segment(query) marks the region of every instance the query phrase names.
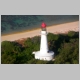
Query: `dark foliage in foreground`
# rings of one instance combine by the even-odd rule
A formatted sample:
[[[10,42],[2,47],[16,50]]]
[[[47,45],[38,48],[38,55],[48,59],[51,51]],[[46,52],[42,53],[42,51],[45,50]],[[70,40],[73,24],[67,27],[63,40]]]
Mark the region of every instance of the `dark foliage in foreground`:
[[[31,53],[34,51],[38,51],[40,46],[40,36],[36,36],[32,38],[28,38],[24,43],[24,47],[18,43],[17,42],[3,41],[1,44],[1,63],[4,64],[79,64],[79,32],[75,32],[71,31],[67,34],[59,34],[55,35],[57,34],[48,33],[48,40],[49,50],[51,50],[55,52],[55,61],[50,61],[36,60],[34,59],[34,55]]]

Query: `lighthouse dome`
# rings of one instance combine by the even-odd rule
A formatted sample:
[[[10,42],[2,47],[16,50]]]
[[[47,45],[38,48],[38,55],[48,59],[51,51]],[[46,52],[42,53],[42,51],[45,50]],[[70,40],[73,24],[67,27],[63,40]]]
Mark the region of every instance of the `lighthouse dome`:
[[[41,28],[46,28],[46,24],[44,22],[41,24]]]

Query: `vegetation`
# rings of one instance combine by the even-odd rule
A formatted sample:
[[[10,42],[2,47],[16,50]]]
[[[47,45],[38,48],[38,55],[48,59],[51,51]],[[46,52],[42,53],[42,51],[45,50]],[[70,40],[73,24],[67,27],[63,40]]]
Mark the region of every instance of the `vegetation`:
[[[54,58],[55,56],[55,61],[50,61],[36,60],[34,59],[34,55],[31,53],[34,51],[38,51],[40,48],[40,36],[36,36],[31,38],[26,39],[23,44],[25,46],[20,45],[19,43],[14,41],[14,42],[7,41],[3,41],[1,44],[1,63],[4,64],[79,64],[79,32],[75,32],[71,31],[67,34],[59,34],[55,35],[57,34],[48,33],[48,40],[49,50],[50,50],[54,51],[55,55]]]

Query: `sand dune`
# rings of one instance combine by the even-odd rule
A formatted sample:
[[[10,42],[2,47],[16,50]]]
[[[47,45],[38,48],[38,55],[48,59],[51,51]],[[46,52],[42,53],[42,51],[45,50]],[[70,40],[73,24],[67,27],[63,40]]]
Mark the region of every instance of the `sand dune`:
[[[47,32],[55,33],[56,34],[63,33],[67,33],[69,31],[79,31],[79,21],[75,21],[75,22],[66,23],[57,25],[47,26]],[[28,31],[14,34],[7,35],[1,36],[1,42],[7,40],[8,41],[12,41],[24,38],[32,37],[35,36],[40,35],[40,33],[41,29],[35,29],[37,30]]]

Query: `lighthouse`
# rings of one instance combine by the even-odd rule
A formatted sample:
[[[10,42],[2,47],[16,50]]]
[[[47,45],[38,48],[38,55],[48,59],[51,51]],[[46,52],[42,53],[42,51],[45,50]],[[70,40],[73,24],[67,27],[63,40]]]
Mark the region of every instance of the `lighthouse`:
[[[41,36],[40,47],[40,51],[33,52],[34,56],[35,54],[35,59],[44,60],[48,61],[53,60],[54,56],[54,52],[53,51],[49,51],[48,44],[47,35],[46,24],[43,22],[41,25]]]

